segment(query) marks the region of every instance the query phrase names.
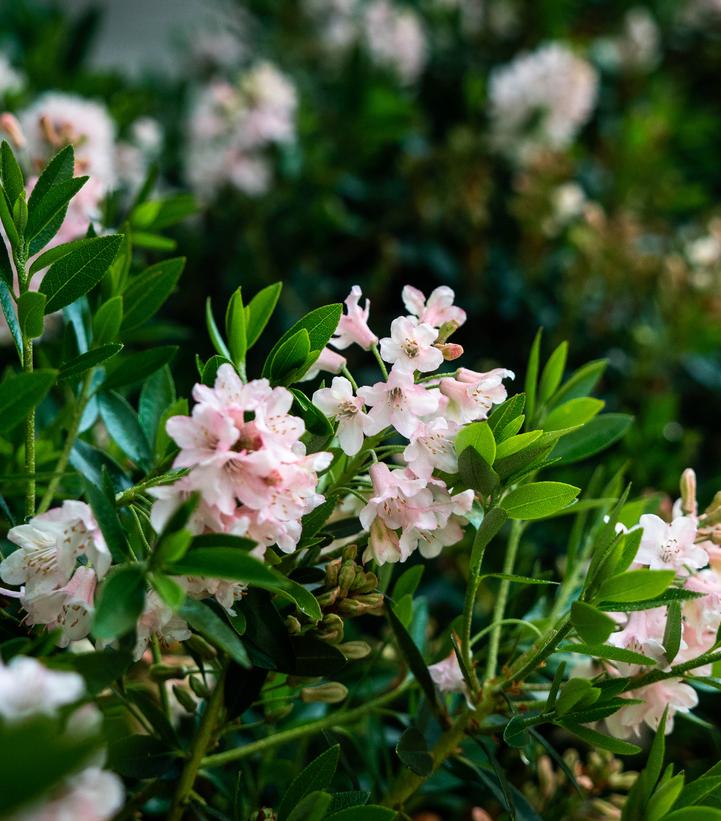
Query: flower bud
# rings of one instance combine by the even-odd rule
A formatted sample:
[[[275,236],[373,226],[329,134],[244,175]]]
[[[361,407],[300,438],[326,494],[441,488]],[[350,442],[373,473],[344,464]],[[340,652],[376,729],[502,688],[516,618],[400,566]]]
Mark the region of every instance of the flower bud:
[[[295,616],[289,615],[285,621],[286,626],[290,635],[296,635],[300,634],[302,630],[302,626],[299,620]]]
[[[203,660],[213,660],[217,655],[215,648],[199,635],[193,634],[190,638],[185,641],[185,645],[194,653]]]
[[[8,112],[5,112],[0,115],[0,129],[6,133],[15,149],[23,150],[26,146],[27,142],[20,123],[14,115]]]
[[[194,694],[200,698],[207,699],[210,695],[210,690],[202,679],[198,676],[191,676],[189,679],[189,685]]]
[[[319,638],[330,643],[336,643],[342,641],[344,632],[344,623],[340,616],[336,614],[327,614],[317,629],[317,633]]]
[[[181,665],[176,666],[161,664],[153,664],[149,669],[149,676],[153,681],[160,682],[172,679],[183,679],[187,674],[187,668]]]
[[[697,511],[696,488],[696,475],[692,468],[688,468],[683,471],[680,482],[680,488],[683,513],[687,515],[696,515]]]
[[[301,694],[301,700],[305,703],[313,703],[313,702],[334,704],[345,700],[348,694],[348,690],[345,686],[338,682],[330,682],[314,687],[307,687],[302,689]]]
[[[315,596],[321,608],[325,608],[333,606],[338,598],[340,590],[340,587],[336,587],[317,596]]]
[[[718,491],[714,496],[711,502],[705,512],[705,517],[707,520],[711,520],[711,523],[715,523],[721,519],[721,491]]]
[[[356,660],[362,659],[368,656],[372,650],[371,646],[366,641],[350,641],[339,645],[338,648],[347,659]]]
[[[352,584],[355,581],[357,569],[355,563],[351,559],[343,562],[339,575],[340,597],[344,598],[347,596]]]
[[[358,546],[355,544],[350,544],[345,547],[342,552],[342,556],[343,560],[348,561],[355,561],[357,557],[358,550]]]
[[[188,691],[183,687],[175,685],[171,688],[176,699],[185,710],[187,712],[192,715],[197,711],[197,704]]]
[[[312,677],[295,675],[291,674],[286,678],[286,683],[289,688],[296,688],[304,685],[307,686],[321,681],[321,677],[316,676]]]
[[[367,594],[352,598],[342,599],[337,606],[339,611],[344,614],[353,616],[361,614],[377,608],[381,606],[383,602],[383,594],[375,593],[377,594]]]
[[[446,321],[440,326],[438,336],[436,342],[439,343],[445,343],[450,336],[460,327],[459,323],[453,320]]]
[[[327,564],[326,569],[326,580],[325,582],[327,587],[333,587],[337,586],[339,573],[341,565],[341,559],[334,559]]]
[[[376,589],[378,585],[378,581],[377,576],[371,572],[362,573],[357,573],[356,577],[350,589],[351,593],[355,594],[360,593],[367,593]]]
[[[257,811],[250,816],[250,821],[277,821],[277,816],[274,810],[266,807],[262,807]]]
[[[452,361],[459,358],[463,355],[464,351],[463,347],[461,345],[454,343],[435,343],[434,347],[440,350],[445,361]]]

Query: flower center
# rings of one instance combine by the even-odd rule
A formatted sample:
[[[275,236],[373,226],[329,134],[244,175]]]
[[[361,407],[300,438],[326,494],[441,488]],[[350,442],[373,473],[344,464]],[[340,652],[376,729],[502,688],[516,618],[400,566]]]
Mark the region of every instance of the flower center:
[[[660,555],[662,561],[669,562],[677,558],[681,551],[677,539],[671,537],[661,546]]]
[[[412,359],[417,357],[419,353],[419,346],[415,339],[409,338],[402,343],[401,347],[407,357]]]
[[[403,393],[402,388],[396,387],[391,389],[388,393],[388,400],[391,405],[397,408],[401,407],[403,399]]]
[[[352,400],[345,400],[338,405],[337,414],[337,418],[352,419],[358,412],[358,407]]]

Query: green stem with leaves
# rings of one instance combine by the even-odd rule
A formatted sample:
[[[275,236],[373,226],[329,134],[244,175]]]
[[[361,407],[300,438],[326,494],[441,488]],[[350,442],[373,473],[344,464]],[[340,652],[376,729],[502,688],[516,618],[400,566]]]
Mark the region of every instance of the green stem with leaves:
[[[35,475],[36,467],[35,432],[35,408],[28,412],[25,422],[25,470],[27,479],[25,505],[25,514],[28,519],[35,514],[36,494],[36,479]],[[23,369],[25,373],[33,373],[33,340],[23,335]]]
[[[509,593],[510,583],[509,579],[502,579],[499,588],[492,618],[493,628],[490,635],[485,680],[486,684],[490,683],[495,677],[497,672],[498,654],[505,610]],[[521,521],[513,520],[502,572],[507,575],[512,575],[524,525]]]
[[[191,797],[197,775],[204,757],[216,731],[224,700],[225,668],[223,668],[207,703],[198,732],[195,738],[188,758],[181,774],[177,789],[169,812],[167,817],[168,821],[181,821]]]

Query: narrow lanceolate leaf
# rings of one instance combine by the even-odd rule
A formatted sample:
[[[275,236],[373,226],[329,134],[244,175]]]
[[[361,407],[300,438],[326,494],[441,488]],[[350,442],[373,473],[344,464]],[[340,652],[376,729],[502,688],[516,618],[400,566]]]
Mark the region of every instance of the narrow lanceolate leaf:
[[[84,476],[85,495],[91,507],[115,562],[119,562],[130,558],[131,556],[126,537],[121,524],[115,507],[114,500],[110,499],[103,491],[103,489]]]
[[[558,390],[549,402],[549,406],[554,407],[574,398],[587,396],[591,393],[602,375],[607,365],[607,360],[596,360],[586,364],[574,372]]]
[[[641,569],[628,571],[605,580],[599,588],[598,599],[605,602],[628,602],[641,601],[655,598],[661,595],[671,584],[676,576],[675,571],[669,570],[656,570]]]
[[[571,721],[562,721],[562,726],[586,742],[593,748],[595,747],[607,750],[616,755],[635,755],[641,752],[641,748],[635,744],[605,735],[588,727],[577,724]]]
[[[72,359],[62,365],[58,375],[58,381],[74,379],[88,371],[89,369],[97,366],[113,357],[122,350],[123,345],[118,343],[111,343],[91,350],[86,353]]]
[[[472,447],[489,465],[493,464],[496,454],[496,444],[493,433],[486,421],[472,423],[462,428],[456,437],[455,442],[456,451],[460,453],[468,447]]]
[[[53,186],[68,181],[73,177],[75,165],[73,145],[68,145],[61,149],[50,161],[38,179],[29,198],[28,205],[30,211],[37,209]]]
[[[571,609],[571,622],[582,639],[592,645],[602,645],[615,629],[616,623],[613,619],[585,602],[574,602]]]
[[[95,313],[93,320],[93,340],[94,344],[99,345],[112,342],[116,339],[120,329],[123,316],[123,298],[117,295],[101,305]]]
[[[272,349],[265,362],[262,373],[263,377],[270,377],[274,359],[283,344],[301,330],[307,330],[311,351],[321,351],[326,345],[337,328],[342,311],[342,304],[332,304],[315,309],[310,312],[284,333]]]
[[[20,296],[18,303],[18,318],[21,331],[25,337],[32,339],[38,338],[43,334],[44,326],[44,309],[46,300],[44,295],[40,293],[32,291],[27,291]]]
[[[581,428],[566,435],[559,441],[554,450],[554,457],[560,458],[562,464],[568,464],[585,459],[609,447],[621,438],[626,433],[634,418],[625,414],[608,413],[598,416],[592,419]]]
[[[293,780],[283,796],[278,811],[278,821],[284,821],[303,798],[313,792],[324,789],[329,786],[337,768],[340,751],[339,745],[334,745],[317,757]]]
[[[190,598],[186,598],[179,610],[179,615],[196,631],[212,644],[229,654],[231,658],[243,667],[248,669],[251,665],[250,660],[243,644],[237,634],[211,607],[204,603]]]
[[[564,341],[556,348],[549,358],[543,370],[540,381],[539,390],[539,402],[542,404],[546,403],[552,396],[558,387],[561,381],[566,362],[568,347],[568,343]]]
[[[637,664],[649,666],[656,666],[657,660],[637,652],[607,644],[581,644],[576,643],[559,646],[558,652],[569,652],[589,656],[595,658],[599,658],[631,664]]]
[[[524,392],[513,396],[494,408],[488,418],[488,423],[494,435],[503,430],[514,420],[523,415],[526,398]]]
[[[5,433],[11,430],[24,421],[32,409],[36,407],[45,397],[56,379],[57,371],[50,369],[12,375],[4,379],[0,385],[0,433]]]
[[[667,662],[671,664],[674,660],[680,648],[683,628],[682,614],[680,602],[674,601],[669,604],[667,608],[667,617],[663,640],[663,646]]]
[[[146,436],[139,423],[137,415],[127,401],[117,393],[102,393],[99,398],[99,407],[101,416],[111,437],[126,455],[138,465],[148,467],[152,461],[150,446]]]
[[[247,349],[246,326],[246,313],[242,297],[242,291],[239,287],[232,295],[228,303],[225,320],[226,336],[231,354],[235,363],[244,362]]]
[[[113,640],[126,634],[133,629],[143,609],[145,598],[145,579],[141,566],[137,564],[120,565],[108,575],[101,586],[97,602],[93,629],[93,633],[98,639]]]
[[[247,316],[246,330],[247,348],[251,347],[256,343],[274,311],[282,289],[282,283],[278,282],[268,286],[256,294],[245,309]]]
[[[519,486],[506,495],[501,503],[501,507],[507,512],[510,518],[532,520],[553,514],[569,505],[578,495],[580,488],[558,482],[538,482]]]
[[[469,447],[461,452],[458,460],[459,466],[459,475],[464,485],[484,495],[490,494],[497,486],[499,482],[499,476],[473,447]]]
[[[100,282],[118,252],[122,239],[122,235],[113,235],[93,238],[52,265],[44,277],[40,290],[47,298],[46,313],[50,313],[70,304],[89,291]]]
[[[25,234],[27,240],[33,239],[41,234],[46,243],[52,236],[44,237],[51,233],[52,229],[64,216],[70,201],[80,190],[85,184],[89,178],[85,176],[66,180],[52,186],[40,200],[36,200],[34,206],[30,208]]]
[[[277,383],[302,367],[310,353],[310,341],[308,333],[305,329],[301,329],[283,343],[276,353],[270,371],[270,378]]]
[[[4,189],[11,204],[14,204],[16,200],[24,191],[24,176],[7,141],[3,140],[0,150],[0,171],[2,178],[2,184]]]
[[[534,339],[529,357],[526,374],[524,389],[526,400],[526,415],[528,427],[532,425],[534,418],[536,406],[536,399],[538,383],[538,377],[542,329],[539,329]]]
[[[417,775],[425,777],[429,776],[433,770],[434,761],[424,737],[415,727],[408,727],[401,736],[396,746],[396,752],[402,763]]]
[[[122,331],[132,330],[140,326],[150,319],[161,307],[174,291],[185,265],[185,258],[176,258],[163,261],[152,266],[131,279],[123,294],[123,304],[124,312],[122,322]]]
[[[30,267],[29,272],[31,275],[48,267],[55,262],[88,242],[88,238],[83,237],[69,242],[54,246],[36,257]]]
[[[544,430],[549,431],[561,430],[586,424],[602,410],[605,403],[601,400],[590,397],[580,397],[568,401],[558,406],[547,415],[543,423]]]
[[[124,357],[108,369],[107,375],[103,385],[103,390],[114,390],[120,387],[137,383],[145,380],[172,360],[178,350],[177,346],[159,346],[146,351],[136,352]]]

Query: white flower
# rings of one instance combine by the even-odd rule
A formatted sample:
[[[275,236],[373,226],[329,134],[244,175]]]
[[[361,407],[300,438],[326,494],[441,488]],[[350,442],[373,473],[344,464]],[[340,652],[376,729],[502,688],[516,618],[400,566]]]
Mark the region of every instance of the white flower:
[[[0,100],[9,92],[16,92],[22,89],[24,83],[24,79],[20,73],[13,67],[8,59],[4,54],[0,54]]]
[[[654,514],[645,514],[640,517],[639,523],[643,530],[640,546],[635,560],[639,563],[654,569],[671,569],[677,572],[684,572],[686,568],[699,569],[708,565],[708,554],[702,546],[695,544],[697,529],[695,520],[688,516],[678,517],[669,524]]]
[[[410,83],[417,79],[426,64],[427,50],[425,33],[418,17],[411,9],[400,8],[387,0],[371,0],[364,11],[363,23],[365,40],[369,53],[374,61],[395,71],[401,81]]]
[[[590,116],[596,100],[598,79],[594,68],[562,44],[551,43],[541,47],[532,53],[519,56],[509,64],[493,71],[489,81],[489,100],[494,142],[498,149],[524,160],[529,158],[541,148],[563,149],[571,143],[577,132]]]
[[[85,686],[83,678],[75,672],[50,670],[34,658],[16,656],[6,666],[0,659],[0,715],[7,721],[20,721],[37,714],[52,715],[61,707],[75,702],[82,698],[85,692]]]
[[[434,683],[438,688],[440,692],[466,692],[466,685],[455,651],[453,650],[446,658],[441,661],[429,666],[428,670]]]
[[[113,817],[122,806],[124,799],[124,788],[121,779],[115,774],[96,767],[89,767],[66,779],[53,789],[49,794],[32,805],[13,814],[7,821],[104,821]]]
[[[326,346],[322,350],[319,356],[300,381],[310,381],[319,375],[320,372],[326,372],[334,374],[340,373],[346,365],[347,361],[345,357]]]
[[[416,370],[422,372],[431,372],[437,369],[443,362],[443,353],[432,345],[438,337],[438,331],[429,325],[418,321],[416,317],[398,317],[391,323],[391,337],[387,337],[380,340],[380,349],[382,358],[387,362],[393,363],[397,370],[412,373]]]
[[[403,435],[409,437],[414,433],[422,417],[435,413],[439,409],[440,395],[437,389],[427,389],[420,385],[415,385],[411,374],[393,368],[387,382],[379,382],[372,386],[359,387],[358,394],[365,403],[371,407],[365,427],[367,435],[373,435],[391,425]]]
[[[455,297],[454,291],[446,286],[439,286],[433,290],[427,300],[421,291],[407,284],[402,290],[402,299],[408,312],[418,318],[420,322],[425,323],[435,328],[439,328],[445,324],[453,323],[457,328],[466,322],[466,312],[461,308],[453,304]]]
[[[358,453],[363,444],[366,415],[363,411],[363,402],[361,398],[354,396],[352,385],[346,377],[333,377],[331,387],[317,390],[313,395],[312,402],[327,416],[335,418],[338,422],[337,435],[341,448],[346,454],[351,456]]]
[[[451,473],[456,472],[458,467],[457,456],[454,445],[454,439],[458,426],[442,417],[435,417],[429,422],[420,422],[410,437],[410,442],[403,452],[403,456],[407,464],[418,477],[428,479],[436,469]]]
[[[663,713],[667,710],[665,730],[666,734],[672,731],[676,712],[686,713],[698,705],[698,696],[693,688],[679,679],[668,679],[645,686],[639,690],[626,693],[626,697],[639,699],[641,703],[622,707],[619,711],[605,719],[607,727],[613,736],[620,738],[626,738],[632,735],[639,737],[644,723],[654,731],[658,729]]]
[[[155,591],[149,591],[146,595],[144,609],[137,623],[136,636],[136,643],[134,653],[135,660],[140,659],[148,647],[151,636],[156,635],[162,642],[167,643],[187,640],[192,635],[185,622],[178,616],[162,601]]]

